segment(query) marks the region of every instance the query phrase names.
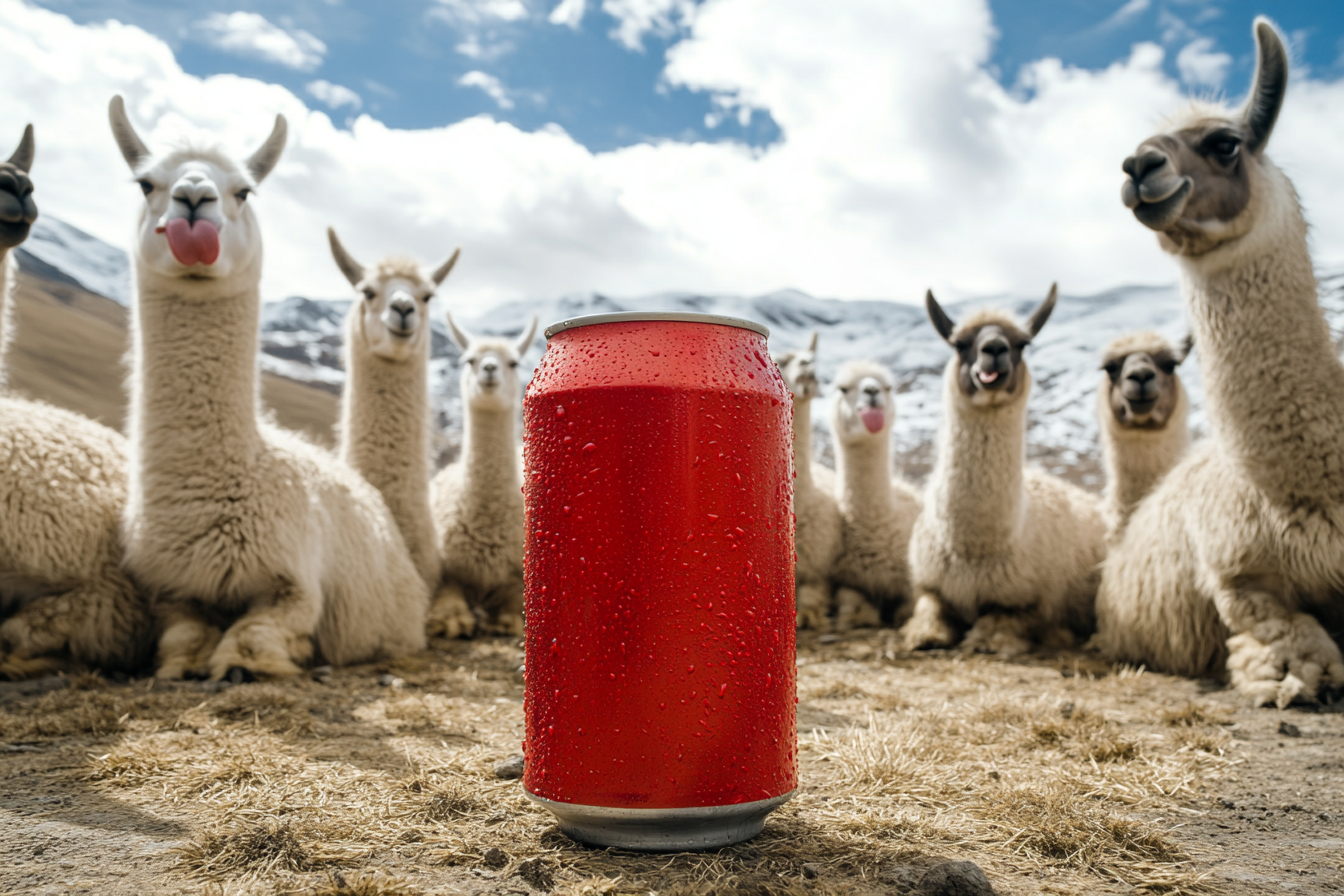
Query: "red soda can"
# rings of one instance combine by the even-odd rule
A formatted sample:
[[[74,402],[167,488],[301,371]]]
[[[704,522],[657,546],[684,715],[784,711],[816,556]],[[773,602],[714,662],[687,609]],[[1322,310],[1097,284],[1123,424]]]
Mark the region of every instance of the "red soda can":
[[[548,327],[548,346],[525,396],[525,791],[559,818],[561,830],[578,841],[653,852],[714,848],[759,834],[767,814],[791,797],[797,786],[796,691],[792,435],[790,394],[767,352],[764,325],[705,313],[623,313],[585,316]]]

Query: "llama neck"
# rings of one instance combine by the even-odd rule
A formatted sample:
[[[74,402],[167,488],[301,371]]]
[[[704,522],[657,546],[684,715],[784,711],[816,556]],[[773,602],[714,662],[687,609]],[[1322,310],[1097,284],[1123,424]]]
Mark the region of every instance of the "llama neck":
[[[466,478],[466,495],[469,503],[498,501],[500,495],[517,495],[521,486],[517,447],[515,437],[515,408],[505,410],[470,408],[464,424],[462,463],[470,473]]]
[[[811,440],[812,436],[811,417],[812,399],[800,399],[795,396],[793,404],[793,446],[795,469],[795,489],[813,488],[814,484],[811,468]]]
[[[358,304],[354,305],[346,329],[346,364],[347,378],[341,409],[341,457],[381,492],[418,565],[431,562],[426,554],[433,546],[418,543],[422,534],[433,531],[429,499],[429,414],[427,360],[429,342],[425,339],[424,350],[402,362],[384,359],[367,350],[359,333],[361,310]]]
[[[1105,499],[1107,510],[1117,531],[1122,528],[1137,505],[1153,488],[1161,477],[1176,464],[1185,453],[1189,446],[1188,400],[1184,389],[1179,380],[1175,380],[1178,393],[1177,403],[1165,427],[1160,430],[1135,430],[1122,427],[1116,422],[1110,407],[1110,380],[1103,380],[1098,397],[1098,411],[1101,422],[1102,448],[1107,476]]]
[[[0,391],[6,387],[6,358],[9,342],[12,332],[11,317],[13,304],[11,294],[13,283],[8,248],[0,248]]]
[[[252,277],[240,276],[222,282],[161,277],[148,271],[137,270],[138,296],[133,312],[132,405],[130,416],[136,472],[145,475],[161,472],[179,477],[186,471],[199,481],[236,476],[239,462],[246,462],[260,448],[257,359],[260,298],[258,269]]]
[[[860,523],[866,515],[875,515],[894,506],[891,488],[890,432],[884,432],[880,438],[866,438],[854,443],[838,445],[836,453],[837,499],[842,511]],[[797,479],[803,480],[801,467]]]
[[[1257,226],[1240,240],[1200,257],[1183,259],[1184,289],[1199,350],[1210,422],[1221,449],[1236,462],[1243,473],[1274,502],[1289,505],[1344,502],[1344,368],[1335,356],[1329,330],[1317,300],[1317,286],[1306,242],[1306,227],[1292,185],[1265,159]]]
[[[1032,379],[1025,367],[1021,370],[1020,394],[1007,404],[991,407],[971,406],[956,385],[958,359],[952,357],[944,374],[943,412],[940,427],[937,458],[931,478],[924,512],[939,516],[944,536],[968,557],[993,553],[1015,539],[1021,531],[1025,512],[1023,481],[1026,409]]]

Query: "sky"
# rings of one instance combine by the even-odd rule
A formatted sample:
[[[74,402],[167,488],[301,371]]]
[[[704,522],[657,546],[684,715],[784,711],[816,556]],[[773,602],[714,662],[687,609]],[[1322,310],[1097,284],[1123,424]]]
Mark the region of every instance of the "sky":
[[[117,91],[152,148],[195,135],[244,156],[263,140],[277,111],[290,119],[291,145],[255,200],[268,247],[263,294],[342,298],[349,290],[328,256],[324,227],[334,225],[357,258],[407,251],[431,265],[460,245],[464,253],[444,296],[471,305],[581,291],[633,296],[678,290],[749,294],[794,287],[819,296],[918,301],[929,286],[948,299],[1041,293],[1056,279],[1067,294],[1175,280],[1175,266],[1119,203],[1120,161],[1190,94],[1241,100],[1255,65],[1250,21],[1257,12],[1273,16],[1290,39],[1294,63],[1290,94],[1269,152],[1293,177],[1306,204],[1319,265],[1344,264],[1344,3],[1207,0],[556,0],[274,0],[223,4],[201,0],[0,0],[1,144],[34,122],[40,150],[33,174],[41,209],[116,244],[126,244],[139,195],[106,129],[106,101]]]

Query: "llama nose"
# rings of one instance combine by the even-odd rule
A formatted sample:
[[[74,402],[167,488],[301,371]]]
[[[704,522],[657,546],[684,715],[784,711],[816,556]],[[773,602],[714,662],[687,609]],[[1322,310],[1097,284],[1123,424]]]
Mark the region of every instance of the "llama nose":
[[[996,337],[985,342],[980,348],[980,353],[985,356],[982,360],[982,367],[996,368],[999,362],[1009,351],[1009,347],[1006,341]],[[988,364],[983,363],[988,360]]]
[[[1137,183],[1141,183],[1149,173],[1162,167],[1167,164],[1169,160],[1167,155],[1159,150],[1153,148],[1149,148],[1125,159],[1121,169]]]
[[[389,310],[397,316],[396,323],[400,329],[404,331],[412,329],[413,324],[411,317],[416,310],[414,302],[407,297],[396,297],[389,302]]]
[[[1124,386],[1122,391],[1127,399],[1134,400],[1147,400],[1155,397],[1157,392],[1156,373],[1152,368],[1140,367],[1126,373]]]

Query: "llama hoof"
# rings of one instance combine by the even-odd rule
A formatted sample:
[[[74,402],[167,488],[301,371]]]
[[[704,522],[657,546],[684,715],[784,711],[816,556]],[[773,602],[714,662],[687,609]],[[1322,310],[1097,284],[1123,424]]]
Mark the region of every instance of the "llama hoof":
[[[905,651],[946,648],[955,642],[956,634],[950,625],[943,619],[941,604],[937,599],[927,593],[917,597],[911,617],[900,630],[898,634]]]
[[[429,637],[447,639],[468,638],[475,633],[477,626],[476,618],[465,602],[460,599],[454,600],[439,600],[432,606],[426,621],[426,632]]]
[[[1344,684],[1344,659],[1338,647],[1312,615],[1299,613],[1290,617],[1262,621],[1251,630],[1234,636],[1227,641],[1229,652],[1227,664],[1233,686],[1249,697],[1256,706],[1272,703],[1281,709],[1295,701],[1314,702],[1321,691]]]
[[[837,612],[834,629],[838,632],[846,632],[856,628],[880,627],[881,619],[878,609],[860,592],[851,588],[839,588],[836,593]]]
[[[1013,658],[1030,652],[1032,645],[1021,633],[1022,623],[1018,620],[1010,617],[994,615],[982,617],[974,624],[961,643],[960,648],[963,653],[979,653],[992,654],[1007,658]]]
[[[796,591],[796,628],[801,629],[809,629],[824,633],[830,631],[830,621],[827,616],[827,612],[829,600],[825,588],[816,583],[798,584]]]
[[[65,663],[55,657],[47,656],[22,656],[11,653],[0,654],[0,680],[17,681],[49,674],[65,671]]]

